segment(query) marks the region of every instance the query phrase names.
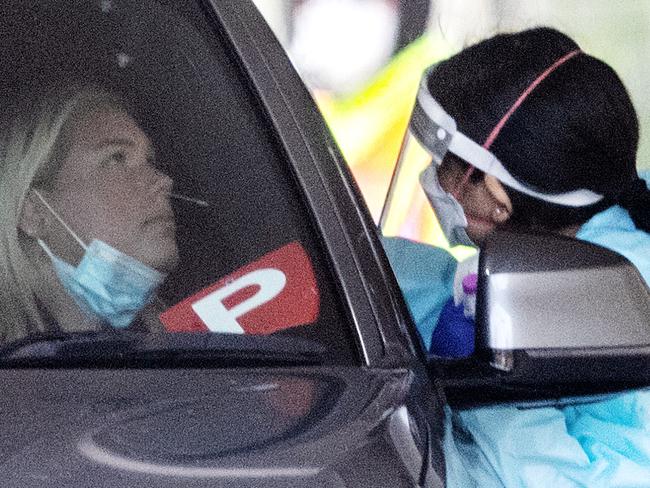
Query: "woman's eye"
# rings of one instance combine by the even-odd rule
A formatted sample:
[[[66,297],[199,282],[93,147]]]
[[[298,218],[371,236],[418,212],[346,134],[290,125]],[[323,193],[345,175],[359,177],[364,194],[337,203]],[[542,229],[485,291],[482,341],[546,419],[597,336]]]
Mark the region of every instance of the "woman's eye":
[[[110,156],[110,160],[119,163],[125,163],[127,159],[126,155],[123,151],[119,151],[114,153]]]

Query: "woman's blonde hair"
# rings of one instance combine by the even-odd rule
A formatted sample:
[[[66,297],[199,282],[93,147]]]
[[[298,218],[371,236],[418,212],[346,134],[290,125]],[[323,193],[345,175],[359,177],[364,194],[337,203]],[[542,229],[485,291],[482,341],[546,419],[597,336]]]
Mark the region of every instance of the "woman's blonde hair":
[[[27,238],[18,229],[24,203],[31,188],[47,188],[54,178],[67,151],[67,128],[75,117],[101,109],[125,110],[125,105],[119,97],[95,85],[59,90],[51,90],[39,96],[25,96],[4,106],[0,122],[0,230],[0,301],[2,309],[0,313],[0,341],[4,342],[22,337],[30,333],[45,331],[46,327],[30,278],[30,262],[21,244],[21,239]]]

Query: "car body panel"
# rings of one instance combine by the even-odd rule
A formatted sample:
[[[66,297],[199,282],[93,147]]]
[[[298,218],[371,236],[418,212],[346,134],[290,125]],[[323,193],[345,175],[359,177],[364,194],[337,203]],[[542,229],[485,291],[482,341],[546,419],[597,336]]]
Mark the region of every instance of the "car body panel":
[[[306,368],[259,370],[164,369],[120,370],[29,369],[1,371],[3,428],[0,446],[3,460],[2,487],[64,486],[69,487],[160,486],[413,486],[409,468],[418,476],[422,461],[411,437],[405,402],[414,378],[407,370],[386,371],[352,368]],[[399,446],[405,450],[411,442],[410,467],[393,451]]]

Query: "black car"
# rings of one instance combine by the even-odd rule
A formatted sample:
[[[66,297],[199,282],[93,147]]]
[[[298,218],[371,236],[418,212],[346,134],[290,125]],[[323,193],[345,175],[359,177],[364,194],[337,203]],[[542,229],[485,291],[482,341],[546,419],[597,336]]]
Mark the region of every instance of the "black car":
[[[593,392],[599,381],[582,381],[594,371],[590,356],[534,356],[512,345],[519,369],[505,372],[490,365],[503,350],[457,362],[427,358],[381,246],[380,237],[339,152],[304,85],[252,3],[241,0],[9,0],[1,6],[2,97],[18,96],[52,82],[101,84],[125,98],[155,148],[159,166],[173,181],[173,204],[179,260],[157,294],[165,309],[156,318],[164,334],[145,334],[137,328],[70,333],[52,330],[4,343],[0,356],[2,431],[0,481],[2,487],[134,487],[255,486],[355,487],[444,486],[443,422],[445,405],[554,397],[561,392]],[[514,265],[507,244],[494,240],[480,265],[493,273],[553,269],[539,253],[528,260],[525,249],[546,241],[552,258],[557,241],[538,235],[520,246]],[[592,259],[565,258],[561,266],[617,268],[627,264],[603,250]],[[485,330],[490,330],[488,308],[498,301],[500,291],[488,293],[490,273],[482,273],[478,308],[484,310]],[[622,388],[645,381],[619,368],[600,384],[602,390]],[[648,317],[647,289],[639,288],[638,312]],[[549,372],[568,371],[560,385],[555,374],[535,376],[541,363]],[[634,349],[633,359],[642,365],[645,355]],[[621,352],[605,359],[620,362]]]

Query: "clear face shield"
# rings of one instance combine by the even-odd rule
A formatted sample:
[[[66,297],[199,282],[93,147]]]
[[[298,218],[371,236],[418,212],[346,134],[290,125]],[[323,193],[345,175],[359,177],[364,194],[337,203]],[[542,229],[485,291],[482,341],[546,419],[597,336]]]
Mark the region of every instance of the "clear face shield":
[[[441,186],[438,171],[445,158],[450,152],[474,168],[494,177],[504,185],[535,198],[551,203],[573,207],[589,205],[601,200],[602,196],[584,189],[558,194],[543,194],[529,188],[515,180],[493,153],[459,131],[455,121],[431,95],[427,86],[428,71],[423,76],[409,125],[405,135],[380,219],[380,228],[384,236],[397,236],[439,247],[452,248],[452,253],[460,259],[472,253],[466,246],[475,246],[468,236],[466,230],[468,224],[463,208],[454,195],[448,192]]]
[[[456,122],[428,92],[425,73],[421,84],[408,128],[405,135],[380,220],[380,228],[385,236],[398,236],[443,248],[454,248],[454,254],[460,257],[473,253],[465,246],[475,246],[466,233],[467,221],[462,207],[455,197],[443,189],[438,178],[438,170],[449,150],[466,161],[472,156],[468,150],[470,145],[476,146],[490,156],[492,155],[457,131]]]

